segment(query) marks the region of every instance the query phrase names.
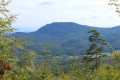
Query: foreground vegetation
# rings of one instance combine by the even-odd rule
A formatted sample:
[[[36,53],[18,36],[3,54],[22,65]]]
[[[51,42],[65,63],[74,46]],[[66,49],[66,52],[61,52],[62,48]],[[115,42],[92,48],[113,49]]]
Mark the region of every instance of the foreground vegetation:
[[[37,60],[40,60],[41,64],[40,65],[36,64],[35,63],[32,58],[28,59],[30,57],[26,57],[25,59],[17,61],[18,63],[14,62],[14,64],[11,63],[11,66],[12,64],[14,70],[6,72],[6,79],[9,80],[119,80],[120,78],[120,67],[119,63],[120,57],[120,53],[119,55],[116,51],[115,53],[111,55],[113,56],[106,57],[103,59],[101,59],[99,65],[97,69],[95,69],[91,68],[92,63],[86,66],[85,61],[74,56],[66,61],[59,61],[62,59],[56,59],[56,58],[51,56],[50,53],[45,53],[47,54],[42,56]],[[30,61],[28,64],[28,60]],[[47,52],[49,52],[48,50]],[[112,60],[111,58],[112,57]],[[32,64],[29,64],[30,63]]]
[[[4,67],[7,67],[0,62],[0,73],[0,78],[4,80],[3,78],[5,78],[7,80],[120,80],[120,56],[119,52],[112,51],[112,53],[105,57],[102,57],[99,59],[99,66],[97,62],[97,68],[93,67],[95,66],[90,67],[95,63],[93,61],[89,61],[89,66],[83,58],[84,56],[78,57],[80,56],[54,56],[50,54],[52,53],[49,48],[50,42],[46,45],[44,49],[41,50],[44,54],[39,55],[34,52],[27,49],[26,46],[33,43],[31,41],[27,41],[27,40],[23,38],[17,39],[11,36],[8,35],[13,32],[14,29],[11,26],[11,24],[15,21],[16,17],[16,15],[9,15],[9,10],[6,9],[7,4],[8,6],[9,0],[8,2],[4,2],[4,0],[2,0],[0,4],[0,15],[1,13],[2,17],[0,17],[0,60],[6,62],[4,63],[9,64],[9,67],[13,67],[11,69],[7,69]],[[98,53],[96,58],[98,58],[100,54],[98,56]],[[101,52],[103,50],[102,48]],[[5,76],[3,77],[1,77],[1,76]],[[96,59],[97,60],[98,62],[98,59]]]

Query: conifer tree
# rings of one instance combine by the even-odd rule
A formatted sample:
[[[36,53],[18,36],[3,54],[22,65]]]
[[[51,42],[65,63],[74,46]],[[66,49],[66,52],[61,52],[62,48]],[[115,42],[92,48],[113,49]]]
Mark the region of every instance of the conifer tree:
[[[87,56],[83,58],[88,62],[86,63],[90,62],[95,61],[95,66],[94,64],[93,69],[95,67],[97,70],[99,62],[98,59],[103,56],[105,55],[98,54],[102,51],[104,51],[104,50],[103,46],[108,44],[104,42],[106,41],[105,40],[100,38],[99,39],[100,33],[95,30],[90,30],[92,31],[88,31],[88,33],[92,33],[93,34],[89,36],[89,41],[93,43],[92,44],[88,50],[87,51]]]

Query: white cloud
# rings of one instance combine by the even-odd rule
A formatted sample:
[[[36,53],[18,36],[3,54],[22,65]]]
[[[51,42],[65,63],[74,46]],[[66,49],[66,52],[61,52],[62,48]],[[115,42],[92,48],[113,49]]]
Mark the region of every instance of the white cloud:
[[[80,24],[93,26],[106,27],[104,26],[108,27],[111,26],[120,25],[119,20],[120,20],[118,15],[115,11],[115,7],[112,7],[108,5],[109,0],[12,0],[8,8],[10,9],[12,13],[16,13],[20,14],[17,21],[13,26],[20,29],[20,31],[29,27],[30,27],[28,31],[31,31],[32,29],[36,30],[42,26],[48,23],[55,22],[76,22]],[[95,18],[93,20],[93,17],[97,17]]]

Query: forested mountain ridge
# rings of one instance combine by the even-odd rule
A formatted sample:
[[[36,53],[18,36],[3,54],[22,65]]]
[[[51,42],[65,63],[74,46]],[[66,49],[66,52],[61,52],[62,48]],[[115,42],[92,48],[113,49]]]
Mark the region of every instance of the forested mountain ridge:
[[[37,53],[41,53],[41,49],[51,40],[50,49],[51,50],[53,54],[58,55],[72,55],[76,54],[77,55],[81,55],[85,54],[87,49],[88,49],[90,44],[88,40],[89,34],[87,32],[94,29],[98,31],[101,35],[101,38],[105,39],[107,43],[108,43],[113,46],[115,50],[119,50],[120,48],[120,26],[115,27],[111,28],[104,28],[92,27],[84,25],[77,24],[72,22],[57,22],[49,24],[48,24],[42,27],[36,31],[34,32],[27,33],[17,32],[14,34],[12,35],[15,37],[23,37],[25,35],[28,40],[32,39],[36,39],[33,41],[34,43],[35,44],[28,46],[28,48],[33,50],[37,52]],[[109,47],[107,46],[105,50],[105,51],[109,51]]]

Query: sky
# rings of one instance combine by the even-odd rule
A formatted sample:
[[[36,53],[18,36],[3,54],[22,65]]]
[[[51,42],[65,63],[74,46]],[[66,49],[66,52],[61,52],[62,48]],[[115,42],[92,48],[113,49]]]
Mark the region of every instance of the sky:
[[[16,21],[12,26],[18,30],[16,31],[25,32],[30,32],[35,31],[41,27],[47,24],[49,24],[55,22],[74,22],[83,25],[85,25],[97,27],[112,27],[120,25],[120,18],[119,14],[115,12],[115,6],[108,6],[109,0],[12,0],[10,4],[9,3],[8,8],[11,12],[9,13],[14,14],[18,14],[17,18],[19,18]]]

